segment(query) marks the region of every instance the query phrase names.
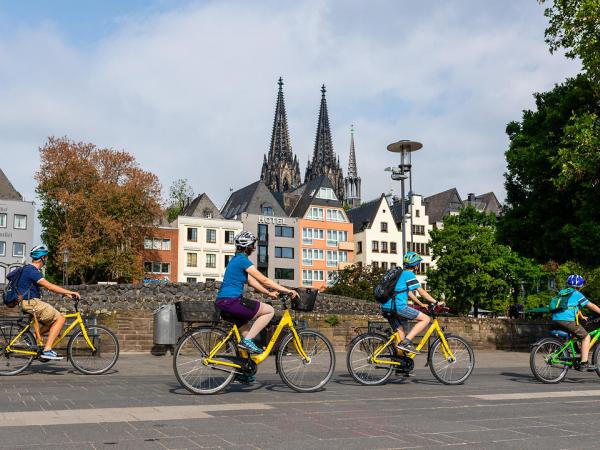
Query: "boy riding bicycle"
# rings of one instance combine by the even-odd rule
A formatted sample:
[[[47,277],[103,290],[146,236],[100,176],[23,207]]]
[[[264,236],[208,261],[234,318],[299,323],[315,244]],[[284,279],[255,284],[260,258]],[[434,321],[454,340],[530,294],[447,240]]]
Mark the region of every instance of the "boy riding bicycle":
[[[579,275],[573,274],[568,276],[567,281],[567,285],[571,292],[566,291],[566,295],[569,295],[567,306],[564,310],[554,312],[552,318],[554,324],[579,338],[581,342],[581,362],[577,370],[584,371],[593,371],[597,368],[588,362],[590,343],[591,339],[584,327],[578,323],[578,314],[580,314],[580,308],[585,307],[589,308],[600,315],[600,308],[588,300],[580,291],[585,283],[584,278]]]
[[[409,306],[408,303],[409,298],[420,305],[423,305],[417,298],[414,291],[418,292],[422,298],[436,305],[442,305],[445,303],[436,301],[420,284],[414,273],[415,269],[423,259],[416,252],[407,252],[403,259],[404,269],[398,279],[394,291],[396,294],[381,306],[382,313],[388,320],[392,328],[398,335],[401,341],[399,348],[402,350],[417,354],[419,353],[414,346],[413,339],[421,332],[426,329],[431,320],[429,316]],[[408,320],[417,320],[414,326],[405,336],[405,330],[409,328]]]

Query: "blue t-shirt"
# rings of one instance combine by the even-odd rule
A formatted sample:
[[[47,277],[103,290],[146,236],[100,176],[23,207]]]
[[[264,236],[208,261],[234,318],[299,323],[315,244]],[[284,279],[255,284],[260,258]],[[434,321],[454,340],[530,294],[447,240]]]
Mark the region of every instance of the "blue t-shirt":
[[[236,253],[232,259],[228,263],[220,289],[217,295],[217,299],[222,298],[238,298],[242,296],[246,282],[247,284],[248,276],[246,270],[253,265],[245,253]]]
[[[408,291],[412,291],[421,287],[421,286],[413,271],[403,270],[397,281],[395,288],[396,295],[381,306],[382,310],[387,311],[391,311],[393,306],[392,302],[395,300],[396,310],[400,310],[408,306]]]
[[[558,312],[553,314],[552,320],[567,321],[576,321],[576,315],[580,308],[586,306],[589,302],[582,293],[578,291],[574,291],[570,296],[568,300],[568,307],[566,310]]]
[[[18,278],[17,291],[25,299],[32,299],[41,297],[39,282],[43,277],[42,272],[34,266],[30,264],[27,264],[20,269],[21,273],[20,278],[16,271],[13,271],[6,276],[10,280],[13,278]]]

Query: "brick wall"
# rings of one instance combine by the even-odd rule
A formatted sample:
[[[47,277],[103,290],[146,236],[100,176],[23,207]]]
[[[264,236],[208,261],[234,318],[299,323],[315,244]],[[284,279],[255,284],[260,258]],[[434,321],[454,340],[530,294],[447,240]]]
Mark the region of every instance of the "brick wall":
[[[82,293],[81,310],[87,314],[97,316],[98,322],[106,325],[118,334],[122,351],[150,352],[153,348],[153,313],[160,305],[180,301],[201,300],[209,302],[214,300],[219,283],[210,282],[191,284],[181,283],[153,284],[127,284],[103,286],[94,285],[69,287]],[[327,335],[339,350],[343,350],[347,343],[359,333],[366,331],[370,322],[387,330],[384,319],[379,315],[379,304],[325,294],[320,294],[313,313],[295,313],[297,319],[304,320],[309,327],[317,329]],[[477,319],[465,317],[441,317],[439,322],[447,331],[464,337],[476,348],[526,350],[530,344],[545,335],[548,326],[546,322],[539,322],[503,319]],[[49,293],[43,299],[55,305],[61,311],[72,311],[72,301]],[[0,308],[0,316],[18,314],[18,309]],[[326,321],[335,315],[339,319],[339,325],[333,327]],[[254,293],[247,292],[247,297],[262,298]],[[161,347],[153,350],[161,351]]]

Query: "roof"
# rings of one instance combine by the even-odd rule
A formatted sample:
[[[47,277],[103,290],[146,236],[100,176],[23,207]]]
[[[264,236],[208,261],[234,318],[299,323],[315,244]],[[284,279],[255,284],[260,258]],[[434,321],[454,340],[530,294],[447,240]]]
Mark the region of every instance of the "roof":
[[[322,206],[342,207],[340,200],[331,200],[316,198],[320,188],[322,187],[329,188],[335,191],[335,189],[329,178],[325,175],[321,175],[305,183],[289,193],[285,195],[298,197],[298,199],[294,206],[289,209],[291,209],[290,216],[295,217],[303,217],[308,209],[311,205]]]
[[[353,225],[353,231],[355,234],[361,232],[362,230],[370,228],[374,221],[382,201],[386,201],[387,202],[383,193],[380,198],[364,203],[359,206],[346,211],[349,220]]]
[[[221,211],[224,218],[231,219],[242,213],[259,214],[263,214],[262,207],[267,206],[272,208],[274,216],[288,216],[280,202],[274,195],[272,191],[268,188],[264,182],[260,180],[251,184],[232,193]]]
[[[1,169],[0,170],[0,199],[5,200],[10,200],[23,201],[23,197],[14,187]]]
[[[195,198],[192,202],[185,207],[181,214],[181,215],[191,217],[206,217],[210,214],[210,218],[219,219],[223,219],[221,213],[209,197],[204,193]]]
[[[480,211],[492,213],[498,216],[501,212],[502,206],[493,192],[489,192],[487,193],[475,196],[474,194],[469,194],[468,198],[462,201],[466,204],[472,204],[476,209]]]
[[[423,202],[425,206],[426,214],[428,215],[430,224],[434,224],[442,221],[444,216],[445,216],[451,212],[458,212],[464,205],[456,188],[452,188],[425,198]]]

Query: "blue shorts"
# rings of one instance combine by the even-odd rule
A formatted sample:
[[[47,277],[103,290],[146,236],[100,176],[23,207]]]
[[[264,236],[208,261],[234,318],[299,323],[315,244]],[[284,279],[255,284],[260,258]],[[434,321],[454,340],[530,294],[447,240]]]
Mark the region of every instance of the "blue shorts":
[[[421,313],[417,310],[408,306],[407,306],[396,311],[392,311],[382,310],[384,317],[386,317],[391,326],[393,330],[396,330],[402,327],[406,333],[410,330],[409,320],[413,320]]]

